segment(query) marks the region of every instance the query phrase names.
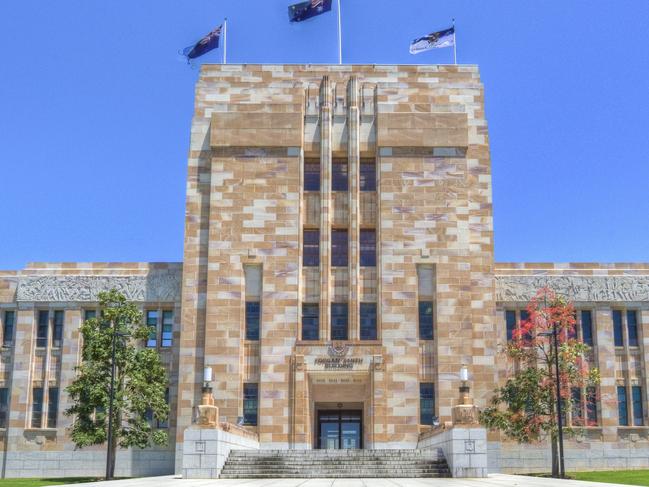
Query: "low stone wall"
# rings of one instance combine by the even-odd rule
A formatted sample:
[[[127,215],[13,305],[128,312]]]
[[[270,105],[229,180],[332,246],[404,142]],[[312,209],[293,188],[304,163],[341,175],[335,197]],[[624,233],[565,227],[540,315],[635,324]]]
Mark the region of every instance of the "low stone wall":
[[[182,464],[182,476],[187,479],[218,478],[225,462],[231,450],[236,449],[259,449],[259,442],[257,436],[242,428],[229,424],[221,424],[220,428],[209,428],[197,426],[192,426],[186,429],[184,434]]]
[[[486,430],[481,427],[460,427],[455,427],[435,429],[421,434],[418,443],[417,449],[442,449],[452,476],[460,478],[477,477],[487,477],[487,447]]]

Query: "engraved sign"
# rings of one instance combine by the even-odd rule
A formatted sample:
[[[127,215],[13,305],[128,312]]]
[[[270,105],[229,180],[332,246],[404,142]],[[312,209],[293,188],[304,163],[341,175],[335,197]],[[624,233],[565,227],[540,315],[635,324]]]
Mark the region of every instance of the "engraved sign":
[[[314,365],[324,367],[324,370],[353,370],[355,366],[359,366],[363,364],[363,357],[320,357],[315,359]]]

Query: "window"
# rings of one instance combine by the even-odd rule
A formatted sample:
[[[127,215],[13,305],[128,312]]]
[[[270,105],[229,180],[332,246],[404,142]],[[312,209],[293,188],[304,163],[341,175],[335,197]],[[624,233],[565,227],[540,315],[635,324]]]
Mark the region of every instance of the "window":
[[[311,159],[306,159],[304,165],[304,191],[320,191],[320,165],[318,161]]]
[[[571,390],[572,412],[572,425],[582,425],[583,423],[582,395],[582,390],[578,387],[572,387]]]
[[[146,344],[147,347],[157,347],[157,332],[158,310],[150,310],[146,312],[146,323],[150,330],[148,338]]]
[[[586,388],[586,403],[587,425],[590,426],[595,426],[598,424],[597,403],[597,398],[596,389],[593,385]]]
[[[63,331],[64,319],[64,311],[60,310],[54,311],[53,334],[53,340],[52,347],[60,347],[62,344]]]
[[[303,230],[303,265],[307,267],[319,267],[320,247],[320,234],[319,230]]]
[[[361,161],[360,166],[360,191],[376,191],[376,164],[372,161],[368,162]]]
[[[506,325],[507,341],[511,341],[513,338],[513,333],[516,328],[517,324],[516,319],[516,312],[513,310],[506,310],[505,313]]]
[[[243,385],[244,389],[243,406],[243,417],[244,421],[243,424],[248,425],[257,425],[258,415],[258,384],[254,383],[247,383]]]
[[[302,340],[319,340],[319,304],[309,304],[303,303],[302,308]]]
[[[348,166],[346,162],[340,161],[333,161],[332,168],[332,191],[348,191]]]
[[[3,346],[8,347],[13,344],[13,340],[15,321],[15,311],[5,311],[4,315],[3,326]]]
[[[433,150],[433,157],[464,157],[465,153],[466,153],[466,149],[462,147],[434,147]]]
[[[640,386],[632,386],[631,389],[632,394],[633,410],[633,426],[643,426],[644,421],[643,418],[643,410],[642,391]]]
[[[425,425],[432,425],[434,418],[434,383],[420,383],[420,424]]]
[[[614,340],[614,346],[624,346],[623,337],[622,312],[619,310],[613,310],[612,315],[613,322]]]
[[[333,230],[332,234],[331,265],[335,267],[346,267],[348,264],[348,234],[347,230],[342,230]]]
[[[49,312],[45,310],[41,310],[38,314],[38,323],[37,332],[36,347],[47,347],[48,341],[48,332]]]
[[[47,428],[56,428],[57,422],[58,411],[59,397],[59,387],[50,387],[48,390],[48,400],[47,423]]]
[[[582,340],[586,345],[593,346],[593,341],[592,318],[592,314],[590,310],[581,310],[581,320]]]
[[[420,301],[418,305],[419,325],[419,338],[422,340],[432,340],[434,336],[433,333],[433,301]]]
[[[34,387],[32,393],[32,407],[31,428],[41,428],[42,426],[43,397],[43,387]]]
[[[628,426],[628,411],[626,393],[626,387],[622,386],[617,386],[618,413],[619,421],[619,425],[624,426]]]
[[[7,428],[8,424],[9,398],[9,389],[3,386],[0,390],[0,428]]]
[[[348,303],[331,303],[331,336],[332,340],[348,340]]]
[[[529,312],[526,310],[521,310],[520,313],[520,321],[522,322],[526,322],[529,318]],[[525,340],[529,341],[533,338],[531,330],[527,329],[530,331],[528,331],[522,336],[523,340]]]
[[[161,343],[162,347],[171,347],[173,340],[173,311],[169,310],[164,310],[162,313],[162,332]]]
[[[360,303],[360,340],[377,340],[377,307],[376,303]]]
[[[245,305],[246,340],[259,340],[260,322],[260,302],[246,302]]]
[[[85,310],[84,313],[84,321],[88,321],[87,320],[96,318],[96,310]]]
[[[375,267],[376,265],[376,234],[375,230],[360,230],[360,266]]]
[[[637,316],[636,311],[632,310],[628,310],[626,314],[627,320],[628,343],[630,347],[638,347],[638,339]]]

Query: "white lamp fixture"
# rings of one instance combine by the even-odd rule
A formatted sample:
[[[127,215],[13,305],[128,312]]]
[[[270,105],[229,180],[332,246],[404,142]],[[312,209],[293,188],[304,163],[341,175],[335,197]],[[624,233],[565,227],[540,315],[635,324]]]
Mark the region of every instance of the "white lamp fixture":
[[[206,384],[211,382],[212,380],[212,368],[207,366],[204,368],[203,379],[203,380]]]
[[[467,365],[462,365],[461,369],[460,370],[460,380],[464,382],[468,381],[468,368],[465,366]]]

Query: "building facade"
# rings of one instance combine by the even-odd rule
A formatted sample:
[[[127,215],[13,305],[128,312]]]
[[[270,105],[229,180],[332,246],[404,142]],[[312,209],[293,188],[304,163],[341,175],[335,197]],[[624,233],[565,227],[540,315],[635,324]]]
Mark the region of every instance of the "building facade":
[[[179,470],[184,431],[194,422],[205,367],[212,368],[214,397],[222,421],[243,427],[266,449],[355,448],[414,448],[435,421],[448,422],[457,399],[460,367],[467,365],[476,405],[482,408],[512,367],[501,352],[529,300],[540,287],[549,286],[573,300],[578,310],[578,334],[593,347],[588,360],[602,371],[598,390],[574,391],[575,424],[584,425],[568,445],[567,468],[649,467],[649,428],[647,414],[647,365],[649,349],[649,264],[503,264],[494,262],[491,170],[483,91],[476,66],[276,65],[204,65],[197,84],[189,154],[183,263],[143,264],[31,264],[23,270],[0,273],[0,327],[3,341],[0,404],[5,477],[101,473],[105,452],[101,449],[75,450],[66,433],[72,419],[64,416],[66,392],[79,359],[79,323],[96,309],[97,291],[114,287],[141,304],[147,322],[156,330],[156,339],[142,345],[159,348],[170,377],[171,418],[167,425],[172,443],[165,449],[120,452],[117,474],[141,475]],[[520,447],[489,433],[489,467],[495,471],[536,471],[548,468],[548,446]]]

